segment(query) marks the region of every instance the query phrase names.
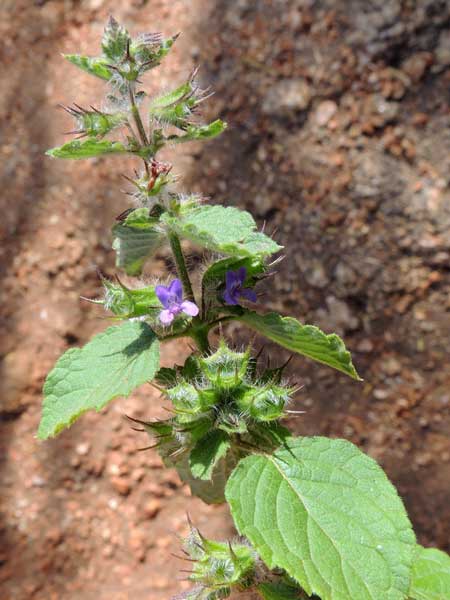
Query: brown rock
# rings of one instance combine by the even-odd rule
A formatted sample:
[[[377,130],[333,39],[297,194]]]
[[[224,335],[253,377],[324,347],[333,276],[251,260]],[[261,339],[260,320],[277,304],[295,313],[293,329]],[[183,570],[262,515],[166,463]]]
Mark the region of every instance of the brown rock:
[[[154,498],[147,501],[144,505],[142,509],[143,514],[147,519],[151,519],[155,518],[162,508],[162,504],[160,500]]]
[[[111,478],[111,484],[114,489],[121,495],[125,496],[129,494],[131,490],[131,483],[128,478],[116,476]]]

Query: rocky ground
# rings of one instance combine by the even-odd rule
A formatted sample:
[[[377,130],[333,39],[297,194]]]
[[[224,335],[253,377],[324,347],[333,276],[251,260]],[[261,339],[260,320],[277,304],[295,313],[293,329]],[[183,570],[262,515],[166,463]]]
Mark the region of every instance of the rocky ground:
[[[44,149],[60,143],[71,125],[66,114],[56,110],[58,102],[88,104],[98,100],[102,86],[60,59],[60,52],[95,53],[103,24],[110,11],[133,31],[184,32],[171,55],[147,82],[164,90],[181,81],[196,63],[201,65],[201,81],[217,89],[206,116],[221,116],[230,123],[227,133],[207,145],[190,148],[186,157],[176,152],[174,161],[184,188],[199,191],[219,201],[249,209],[285,247],[286,258],[265,290],[265,305],[342,334],[365,381],[361,384],[297,358],[290,363],[291,375],[305,385],[296,402],[308,414],[290,424],[297,432],[350,438],[382,464],[401,492],[422,543],[450,550],[450,369],[447,362],[450,327],[450,108],[450,2],[443,0],[235,0],[208,0],[52,1],[5,0],[0,8],[1,97],[1,245],[0,382],[1,403],[0,596],[6,599],[118,600],[132,598],[166,599],[186,588],[176,554],[189,511],[204,531],[221,539],[234,534],[225,507],[203,507],[152,452],[136,451],[147,443],[127,426],[123,414],[147,418],[164,414],[157,392],[150,388],[114,404],[100,415],[88,415],[53,442],[39,443],[34,437],[39,417],[42,381],[57,357],[68,347],[81,344],[108,324],[99,308],[79,301],[79,296],[95,297],[100,290],[96,269],[114,273],[109,228],[115,216],[128,206],[120,175],[133,165],[118,159],[71,163],[44,158]],[[147,275],[164,273],[168,258],[161,252]],[[168,345],[163,356],[167,364],[179,359],[180,346]],[[236,344],[247,339],[245,330],[232,330]]]

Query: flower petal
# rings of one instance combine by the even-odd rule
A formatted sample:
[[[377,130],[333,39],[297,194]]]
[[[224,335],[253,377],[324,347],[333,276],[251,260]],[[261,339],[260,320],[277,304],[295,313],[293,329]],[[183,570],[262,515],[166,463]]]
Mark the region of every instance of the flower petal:
[[[163,325],[168,325],[173,321],[174,317],[174,315],[172,311],[168,309],[164,309],[166,310],[161,311],[159,315],[160,320]]]
[[[227,271],[226,276],[226,286],[227,290],[231,289],[238,281],[237,272],[231,271]]]
[[[190,316],[197,316],[199,312],[199,310],[196,304],[190,301],[183,301],[180,307],[182,311],[186,314]]]
[[[257,295],[255,291],[253,289],[249,288],[244,288],[240,290],[240,295],[251,302],[256,303],[257,301]]]
[[[171,293],[168,287],[160,285],[159,285],[155,287],[155,292],[162,305],[166,308],[168,308],[169,302],[171,295]]]
[[[225,302],[225,304],[230,305],[238,305],[238,301],[235,294],[231,292],[227,289],[223,295],[223,298]]]
[[[174,279],[169,286],[169,292],[174,295],[174,300],[177,304],[182,302],[183,292],[182,284],[180,280],[178,279]]]
[[[236,273],[238,281],[242,284],[244,284],[247,275],[247,271],[246,267],[240,267]]]

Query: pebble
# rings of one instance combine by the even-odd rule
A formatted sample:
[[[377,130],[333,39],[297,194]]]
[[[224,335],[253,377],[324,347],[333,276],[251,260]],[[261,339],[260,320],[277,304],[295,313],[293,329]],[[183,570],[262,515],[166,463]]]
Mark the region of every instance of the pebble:
[[[330,100],[325,100],[320,103],[317,108],[314,117],[316,124],[320,127],[326,126],[330,120],[336,113],[338,109],[337,105],[334,101]]]
[[[82,442],[82,443],[77,444],[75,448],[76,453],[80,456],[86,456],[89,452],[91,447],[90,443],[86,442]]]
[[[142,508],[143,513],[147,519],[151,519],[155,518],[162,508],[162,504],[160,500],[156,499],[153,499],[146,501]]]
[[[394,357],[389,357],[384,359],[381,364],[381,368],[386,375],[393,376],[398,375],[401,371],[402,366],[400,362]]]
[[[291,80],[284,80],[271,86],[262,104],[262,109],[263,113],[273,116],[293,116],[297,112],[307,110],[311,101],[311,91],[310,87],[306,81],[302,79],[293,79]]]
[[[111,484],[114,489],[122,496],[126,496],[130,493],[131,489],[131,482],[128,478],[115,476],[111,478]]]

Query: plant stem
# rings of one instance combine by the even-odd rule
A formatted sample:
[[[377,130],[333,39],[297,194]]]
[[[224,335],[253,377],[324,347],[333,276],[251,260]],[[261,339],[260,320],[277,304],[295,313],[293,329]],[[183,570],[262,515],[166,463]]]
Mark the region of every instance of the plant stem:
[[[134,83],[129,81],[128,88],[132,115],[139,133],[141,141],[144,146],[149,146],[149,141],[146,134],[139,110],[136,104],[134,89]]]
[[[178,275],[182,283],[184,294],[187,300],[195,302],[195,298],[186,265],[180,241],[178,237],[175,233],[169,233],[169,241],[174,258]]]
[[[176,233],[169,233],[169,241],[176,266],[178,276],[182,283],[184,295],[186,299],[195,302],[195,298],[181,245],[179,238]],[[208,336],[209,327],[203,321],[201,316],[197,316],[192,319],[192,327],[188,334],[195,342],[201,352],[210,352]]]
[[[208,333],[207,329],[203,329],[192,330],[191,335],[192,339],[196,342],[198,349],[203,353],[210,353],[210,347],[208,337]]]

